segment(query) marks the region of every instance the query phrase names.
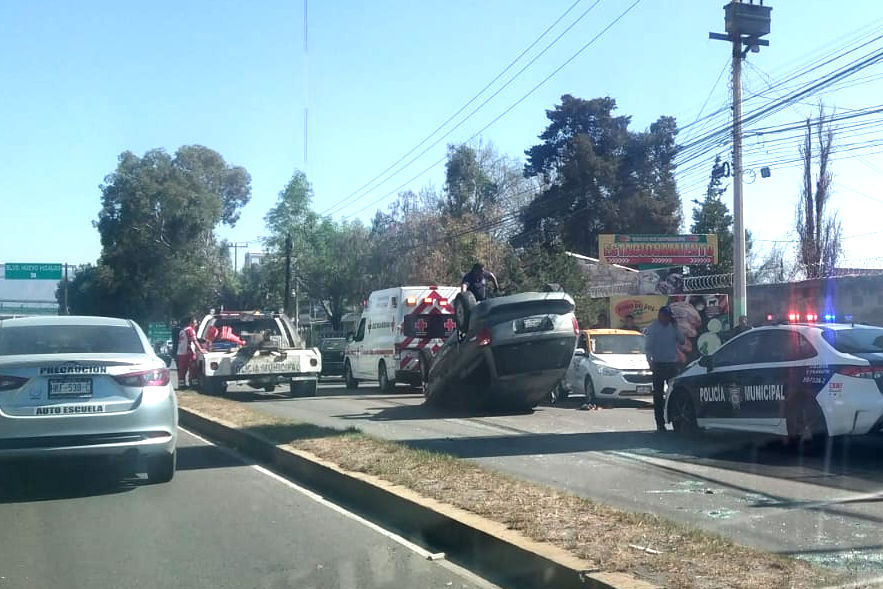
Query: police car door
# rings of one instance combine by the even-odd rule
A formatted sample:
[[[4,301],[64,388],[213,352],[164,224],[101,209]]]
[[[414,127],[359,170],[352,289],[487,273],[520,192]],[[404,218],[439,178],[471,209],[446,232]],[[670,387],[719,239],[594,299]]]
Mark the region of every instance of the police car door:
[[[741,399],[741,387],[748,381],[752,379],[753,363],[756,351],[760,342],[760,332],[749,332],[728,342],[713,355],[707,371],[688,380],[696,410],[697,424],[701,427],[715,427],[733,429],[741,429],[752,424],[747,423],[743,417]]]

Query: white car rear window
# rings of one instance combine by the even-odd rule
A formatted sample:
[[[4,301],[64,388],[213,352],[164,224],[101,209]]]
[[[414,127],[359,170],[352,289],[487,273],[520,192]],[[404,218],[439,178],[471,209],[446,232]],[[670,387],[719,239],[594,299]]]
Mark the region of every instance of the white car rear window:
[[[127,326],[99,325],[42,325],[40,326],[12,326],[0,328],[0,355],[40,355],[81,353],[85,354],[104,353],[145,353],[142,342],[134,328]]]

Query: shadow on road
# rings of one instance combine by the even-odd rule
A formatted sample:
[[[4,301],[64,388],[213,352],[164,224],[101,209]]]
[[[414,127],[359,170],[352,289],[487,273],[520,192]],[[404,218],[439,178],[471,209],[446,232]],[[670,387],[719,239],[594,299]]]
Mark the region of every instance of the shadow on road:
[[[134,476],[131,470],[118,463],[97,459],[95,460],[24,460],[4,461],[0,467],[0,503],[23,503],[106,495],[130,491],[144,482]]]
[[[627,452],[633,455],[662,458],[702,465],[865,492],[878,490],[883,482],[883,471],[879,467],[879,457],[883,449],[883,439],[833,440],[828,447],[801,452],[786,447],[777,439],[761,436],[703,434],[683,438],[672,433],[660,434],[650,431],[621,431],[616,432],[562,433],[522,433],[511,435],[453,438],[413,439],[403,441],[413,447],[451,454],[465,458],[480,458],[527,455],[564,454],[583,452]],[[401,408],[400,414],[407,414],[406,408]],[[416,419],[416,408],[411,408]],[[386,419],[392,418],[387,411]]]
[[[216,446],[208,445],[178,446],[177,453],[177,472],[184,471],[244,466],[253,462],[242,462],[247,459],[243,456],[238,457],[222,450]]]

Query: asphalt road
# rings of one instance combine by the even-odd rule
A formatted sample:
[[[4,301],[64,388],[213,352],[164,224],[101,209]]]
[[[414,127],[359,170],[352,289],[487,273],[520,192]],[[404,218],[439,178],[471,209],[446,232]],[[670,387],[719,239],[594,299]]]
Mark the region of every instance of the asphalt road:
[[[463,457],[514,475],[564,489],[626,509],[657,514],[721,534],[748,545],[795,556],[837,568],[883,575],[883,437],[839,441],[820,453],[805,455],[783,448],[780,442],[771,438],[731,432],[708,432],[686,439],[670,433],[656,434],[651,407],[641,402],[594,411],[579,411],[580,397],[552,407],[540,407],[531,414],[503,415],[454,414],[422,406],[422,396],[403,387],[385,395],[366,383],[353,393],[338,383],[323,383],[316,398],[288,398],[284,395],[256,392],[243,386],[231,387],[231,397],[268,413],[331,427],[356,427],[369,434]]]
[[[178,472],[171,484],[149,485],[139,477],[120,478],[102,463],[20,463],[0,465],[0,588],[201,588],[324,588],[344,589],[370,587],[493,587],[485,582],[443,560],[433,562],[390,537],[308,496],[281,480],[242,462],[238,457],[183,432],[179,438]]]

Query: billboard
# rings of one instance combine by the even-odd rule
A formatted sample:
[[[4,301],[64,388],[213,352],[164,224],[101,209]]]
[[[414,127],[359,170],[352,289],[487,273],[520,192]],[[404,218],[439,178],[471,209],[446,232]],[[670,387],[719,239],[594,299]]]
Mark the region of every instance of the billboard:
[[[688,235],[649,235],[627,234],[600,234],[599,239],[599,259],[603,263],[649,267],[681,266],[714,264],[718,263],[718,244],[717,235],[710,234]]]
[[[643,330],[655,320],[660,307],[667,305],[671,310],[679,329],[685,336],[685,343],[678,347],[678,360],[682,363],[688,363],[703,355],[711,354],[719,348],[733,333],[729,315],[730,311],[728,295],[724,294],[692,295],[655,295],[621,296],[610,297],[609,307],[610,326],[616,328],[621,326],[626,315],[632,315],[639,328]]]

